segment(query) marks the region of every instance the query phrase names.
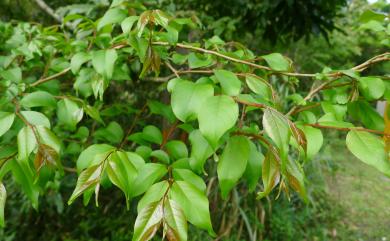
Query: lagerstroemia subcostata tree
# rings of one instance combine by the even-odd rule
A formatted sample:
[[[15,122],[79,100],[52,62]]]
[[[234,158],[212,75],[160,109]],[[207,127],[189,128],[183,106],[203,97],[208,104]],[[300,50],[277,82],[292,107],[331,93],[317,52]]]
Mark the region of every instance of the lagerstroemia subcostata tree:
[[[295,72],[293,61],[278,53],[258,56],[239,43],[225,42],[217,36],[198,42],[183,41],[189,30],[197,27],[190,19],[170,17],[158,10],[141,11],[121,1],[114,1],[111,7],[101,19],[94,21],[79,15],[70,15],[64,19],[65,24],[73,21],[76,27],[72,34],[56,26],[44,28],[33,24],[1,24],[3,50],[0,57],[1,98],[0,107],[0,181],[9,171],[31,201],[34,208],[38,209],[38,197],[51,187],[52,180],[59,180],[71,172],[78,172],[77,184],[67,203],[71,204],[80,196],[86,205],[94,194],[97,206],[100,187],[122,189],[128,208],[132,199],[138,200],[138,216],[134,226],[133,240],[150,240],[160,228],[168,240],[187,240],[187,222],[214,235],[207,196],[208,186],[217,177],[221,198],[228,199],[236,185],[245,185],[251,192],[256,191],[260,200],[275,189],[289,194],[290,188],[298,193],[304,201],[308,200],[304,168],[304,164],[317,154],[323,143],[323,130],[332,129],[347,132],[346,141],[347,147],[357,158],[390,176],[389,146],[390,127],[388,107],[383,118],[372,106],[373,101],[390,99],[389,77],[383,76],[364,76],[364,71],[373,65],[388,61],[390,54],[384,53],[348,70],[324,69],[321,73],[309,74]],[[0,224],[4,226],[5,186],[0,184]],[[374,21],[377,28],[387,20],[381,14],[374,14],[376,20],[366,19],[368,27]]]

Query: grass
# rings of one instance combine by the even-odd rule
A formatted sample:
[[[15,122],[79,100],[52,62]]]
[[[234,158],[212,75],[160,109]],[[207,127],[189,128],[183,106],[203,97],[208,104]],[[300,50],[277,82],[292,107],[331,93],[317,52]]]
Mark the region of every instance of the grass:
[[[390,179],[382,174],[374,168],[363,163],[349,153],[344,144],[332,144],[329,150],[333,164],[332,168],[326,168],[325,173],[326,184],[327,191],[333,198],[337,202],[342,206],[345,212],[342,220],[352,232],[353,240],[362,240],[366,241],[383,240],[390,240]]]

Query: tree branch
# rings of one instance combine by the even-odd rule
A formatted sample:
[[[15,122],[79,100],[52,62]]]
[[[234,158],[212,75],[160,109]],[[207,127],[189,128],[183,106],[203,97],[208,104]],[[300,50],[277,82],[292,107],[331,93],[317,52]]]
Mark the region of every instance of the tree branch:
[[[56,20],[58,23],[63,24],[63,20],[62,17],[55,13],[55,11],[48,5],[47,5],[45,1],[41,0],[34,0],[37,5],[46,13]],[[67,23],[66,22],[65,26],[72,30],[74,30],[74,28],[71,24]]]

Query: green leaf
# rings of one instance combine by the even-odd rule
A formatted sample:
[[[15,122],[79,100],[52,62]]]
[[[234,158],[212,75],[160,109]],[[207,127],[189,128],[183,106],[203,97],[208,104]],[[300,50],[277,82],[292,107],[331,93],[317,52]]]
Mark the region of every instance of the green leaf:
[[[150,156],[154,157],[159,161],[164,164],[168,165],[170,163],[170,159],[168,155],[165,151],[161,150],[156,150],[152,152],[151,152]]]
[[[386,14],[376,12],[370,9],[368,9],[364,11],[359,18],[359,21],[363,23],[365,23],[373,20],[382,22],[386,18]]]
[[[198,227],[207,230],[211,236],[215,236],[215,232],[213,230],[210,217],[209,207],[209,203],[207,197],[204,192],[201,191],[193,185],[185,181],[175,181],[172,186],[169,192],[170,198],[179,203],[185,214],[189,222]]]
[[[103,76],[104,78],[108,80],[112,78],[114,67],[116,61],[118,56],[115,50],[116,49],[109,49],[105,50],[99,50],[92,53],[92,64],[96,72]]]
[[[128,34],[131,30],[134,24],[139,18],[138,16],[132,16],[128,17],[122,21],[121,26],[123,33]]]
[[[43,144],[47,145],[54,149],[58,154],[60,153],[61,145],[61,143],[57,136],[48,128],[44,126],[36,126],[36,130],[37,134],[39,137],[40,143]]]
[[[83,116],[83,108],[79,107],[79,105],[75,102],[71,100],[66,98],[61,100],[57,103],[57,115],[59,123],[60,123],[64,125],[71,130],[75,130],[76,128],[77,123],[80,122]]]
[[[187,169],[175,168],[173,168],[173,174],[174,180],[178,181],[179,180],[186,181],[189,183],[190,183],[196,187],[203,192],[207,191],[206,190],[206,185],[203,179],[191,171]]]
[[[147,163],[137,172],[139,173],[136,179],[134,184],[133,195],[134,197],[139,195],[143,193],[148,190],[150,186],[151,186],[157,181],[161,179],[167,172],[168,171],[166,166],[162,164],[154,163]]]
[[[271,96],[272,92],[269,85],[268,85],[264,82],[266,81],[259,78],[249,75],[247,75],[246,78],[246,82],[250,90],[264,98],[264,99],[269,100]]]
[[[162,103],[157,101],[149,100],[148,103],[149,109],[150,107],[150,112],[154,114],[160,115],[167,119],[170,123],[174,123],[176,119],[174,114],[172,110],[170,105],[166,105]]]
[[[0,72],[0,75],[3,79],[8,80],[12,82],[17,83],[21,82],[22,78],[22,72],[20,68],[19,67],[15,67],[17,68],[14,68],[3,71]]]
[[[310,126],[303,126],[299,128],[304,132],[304,133],[306,137],[307,145],[306,155],[309,160],[313,158],[320,150],[323,144],[323,136],[321,130],[314,128]]]
[[[126,18],[127,14],[126,10],[118,8],[112,8],[108,10],[100,20],[98,23],[97,28],[99,30],[103,28],[105,26],[109,24],[119,23],[123,21]]]
[[[247,180],[249,191],[253,192],[255,189],[261,175],[262,166],[264,159],[264,155],[261,153],[253,142],[249,142],[250,146],[250,151],[247,165],[244,174],[244,178]]]
[[[32,151],[34,151],[37,147],[37,143],[36,138],[33,131],[30,127],[26,126],[19,131],[17,139],[18,147],[18,159],[21,160],[28,160],[28,158]]]
[[[343,121],[347,112],[347,106],[345,105],[341,105],[333,104],[330,102],[321,102],[321,106],[324,112],[333,114],[336,120],[339,121]]]
[[[260,199],[268,195],[277,184],[279,183],[280,179],[280,167],[278,161],[277,161],[274,153],[270,150],[269,149],[264,160],[262,168],[262,173],[263,189],[264,187],[263,192],[259,192],[257,198]]]
[[[162,200],[157,202],[151,203],[141,210],[136,219],[134,227],[134,233],[132,241],[147,241],[153,238],[157,231],[161,225],[164,213],[163,208],[163,204]]]
[[[214,95],[214,90],[212,86],[208,84],[198,84],[183,80],[175,84],[172,90],[171,103],[172,109],[174,113],[178,119],[184,122],[195,120],[198,112],[203,106],[206,99]]]
[[[369,100],[373,100],[378,99],[383,96],[384,93],[386,88],[384,83],[382,79],[375,77],[360,77],[358,80],[359,84],[359,88],[364,96],[365,97]]]
[[[75,74],[79,72],[81,65],[91,60],[91,56],[89,53],[83,52],[78,52],[71,58],[71,62],[70,65],[72,73]]]
[[[232,136],[228,141],[218,162],[218,166],[217,170],[219,182],[222,198],[226,199],[230,191],[235,185],[242,175],[244,174],[249,156],[250,151],[250,147],[248,138],[243,136]]]
[[[168,241],[169,240],[176,241],[187,241],[187,230],[188,230],[186,217],[182,209],[178,203],[171,199],[166,199],[164,202],[164,230],[167,236]]]
[[[145,164],[145,160],[138,154],[134,152],[126,152],[127,156],[129,160],[138,171],[142,166],[146,165]]]
[[[88,116],[92,117],[91,118],[104,125],[104,122],[101,117],[100,114],[99,110],[92,106],[88,105],[84,105],[84,110]]]
[[[71,196],[68,201],[69,205],[73,203],[75,199],[81,195],[81,194],[90,190],[91,190],[96,187],[96,185],[100,183],[101,178],[104,171],[103,169],[103,165],[96,165],[89,167],[80,173],[79,177],[78,178],[76,186]]]
[[[202,67],[206,67],[214,63],[213,62],[211,55],[203,55],[195,53],[190,53],[188,56],[188,64],[191,69],[201,68]]]
[[[150,204],[158,201],[161,200],[166,193],[169,187],[169,185],[168,181],[165,180],[154,184],[149,188],[143,196],[138,203],[137,208],[137,212],[141,212],[146,206]]]
[[[49,107],[54,107],[56,106],[56,102],[53,96],[49,93],[45,91],[37,91],[28,94],[24,96],[20,102],[20,104],[24,107],[32,108],[33,107],[42,107],[40,106]]]
[[[33,111],[21,111],[21,114],[31,125],[36,126],[40,126],[38,125],[44,126],[48,128],[50,128],[50,122],[48,118],[43,114],[39,112]]]
[[[359,159],[363,162],[374,167],[380,171],[390,177],[390,168],[389,153],[385,151],[385,145],[383,140],[374,135],[370,133],[361,131],[351,130],[347,135],[346,139],[346,143],[349,150]]]
[[[286,173],[287,180],[290,186],[297,192],[298,192],[305,202],[308,200],[304,183],[304,173],[302,169],[299,165],[299,164],[289,159],[287,164]]]
[[[331,126],[335,127],[348,128],[353,127],[353,123],[352,125],[351,123],[337,120],[334,114],[332,113],[326,113],[325,115],[318,119],[318,123],[324,126]]]
[[[108,176],[112,183],[118,187],[123,191],[128,201],[131,198],[132,186],[137,175],[137,170],[130,160],[125,152],[120,151],[116,151],[111,154],[108,160],[107,168],[107,172]]]
[[[145,141],[146,139],[146,141],[161,145],[162,143],[163,137],[161,131],[157,127],[152,125],[148,125],[143,128],[142,136]]]
[[[33,208],[37,210],[38,208],[39,187],[34,184],[34,174],[30,167],[29,167],[28,163],[24,162],[20,163],[16,160],[13,160],[9,162],[9,163],[13,176],[15,180],[21,187],[23,191],[30,200],[32,203]]]
[[[93,144],[81,152],[76,162],[77,170],[80,173],[82,170],[92,166],[95,165],[99,164],[102,158],[107,153],[111,152],[115,150],[115,147],[105,144]]]
[[[199,111],[198,114],[199,128],[202,134],[208,141],[213,148],[217,147],[219,139],[231,128],[234,126],[238,118],[238,106],[233,99],[229,97],[224,95],[218,96],[212,96],[206,99],[204,102],[205,103]]]
[[[1,181],[0,183],[0,227],[4,227],[5,226],[4,215],[4,210],[6,201],[7,193],[5,187]]]
[[[10,129],[14,121],[15,115],[15,114],[7,112],[0,112],[0,137]]]
[[[279,149],[281,153],[282,159],[285,159],[287,156],[290,134],[291,134],[289,125],[288,120],[284,115],[277,111],[268,107],[264,112],[263,119],[263,125],[264,129],[267,134],[274,142]]]
[[[165,147],[169,156],[176,160],[188,157],[188,150],[186,144],[181,141],[175,140],[173,140],[166,143]]]
[[[191,153],[189,161],[191,168],[195,171],[199,173],[203,171],[204,169],[204,165],[206,161],[213,153],[214,152],[212,147],[210,146],[208,142],[203,136],[199,130],[195,130],[191,132],[189,136],[189,140],[191,144],[192,150],[191,148]]]
[[[118,144],[122,141],[124,134],[122,127],[117,123],[117,122],[113,121],[109,123],[106,128],[103,128],[99,129],[94,133],[95,137],[108,141],[114,144]]]
[[[240,94],[241,86],[241,82],[234,73],[226,70],[220,69],[218,70],[214,70],[214,75],[215,73],[216,78],[221,85],[223,92],[228,95],[232,96],[236,96]]]
[[[384,131],[385,125],[383,117],[366,101],[356,101],[348,104],[348,111],[349,115],[357,121],[359,121],[362,123],[368,128],[380,131]]]
[[[262,57],[273,70],[280,71],[288,71],[289,69],[290,63],[284,56],[279,53],[270,53],[272,54],[264,55]]]

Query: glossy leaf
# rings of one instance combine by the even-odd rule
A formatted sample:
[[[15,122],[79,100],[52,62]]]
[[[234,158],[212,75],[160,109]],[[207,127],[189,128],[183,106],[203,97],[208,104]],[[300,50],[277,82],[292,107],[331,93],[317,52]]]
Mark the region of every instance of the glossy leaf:
[[[22,189],[25,194],[30,200],[34,209],[38,210],[38,205],[39,189],[34,183],[34,175],[31,169],[26,162],[19,162],[16,160],[12,160],[10,163],[10,167],[12,171],[13,176],[16,182],[20,185]]]
[[[218,162],[218,166],[217,170],[219,182],[222,198],[226,199],[231,189],[233,188],[244,173],[246,168],[249,157],[250,151],[250,146],[248,138],[243,136],[234,136],[229,139],[225,148]]]
[[[128,17],[122,21],[121,26],[123,33],[127,33],[126,34],[130,32],[134,24],[139,18],[138,16],[130,16]]]
[[[260,79],[260,78],[249,75],[247,75],[246,78],[246,82],[250,90],[267,100],[270,99],[271,93],[272,95],[272,90],[271,90],[269,85],[268,85],[264,82],[265,80]]]
[[[204,101],[210,97],[214,95],[214,90],[212,86],[208,84],[198,84],[187,81],[180,81],[175,84],[172,90],[172,94],[171,101],[172,109],[174,113],[178,119],[184,122],[190,121],[196,119],[198,113],[206,102]]]
[[[282,159],[285,159],[287,155],[290,136],[290,129],[289,125],[288,120],[284,115],[277,111],[268,107],[264,112],[263,119],[263,125],[264,129],[267,134],[274,142],[279,149],[281,153]]]
[[[5,187],[1,181],[0,183],[0,227],[4,227],[5,226],[4,215],[4,210],[6,201],[7,193]]]
[[[99,184],[102,176],[103,171],[103,165],[96,165],[88,168],[81,172],[78,178],[76,186],[71,196],[68,201],[69,205],[73,203],[75,199],[81,195],[83,193],[96,187],[97,184]]]
[[[259,180],[261,176],[263,161],[264,163],[264,155],[261,153],[253,142],[249,142],[250,150],[248,161],[244,174],[244,178],[247,180],[249,191],[254,191]]]
[[[158,201],[161,200],[166,193],[169,187],[169,185],[168,181],[162,181],[152,185],[146,192],[143,196],[138,202],[137,208],[137,212],[141,212],[147,205]]]
[[[187,221],[183,211],[178,203],[171,199],[166,199],[164,202],[164,233],[166,233],[167,239],[170,241],[186,241],[187,239]]]
[[[125,10],[118,8],[112,8],[107,11],[102,18],[98,23],[97,28],[99,30],[105,26],[109,24],[119,23],[123,21],[126,17],[127,15],[126,10]]]
[[[157,181],[161,179],[167,172],[168,171],[166,166],[161,164],[155,163],[146,163],[138,172],[139,174],[135,180],[133,192],[133,196],[137,196],[143,193],[148,190],[150,186],[151,186]]]
[[[10,129],[13,123],[15,118],[15,114],[7,112],[0,112],[0,137]]]
[[[20,102],[20,103],[22,106],[30,108],[35,107],[54,107],[56,106],[56,102],[53,96],[49,93],[45,91],[37,91],[35,92],[29,93],[28,95],[24,96]]]
[[[48,128],[50,128],[51,127],[49,119],[43,114],[39,112],[33,111],[20,111],[21,114],[26,120],[30,124],[34,126],[44,126]]]
[[[236,96],[240,94],[241,86],[241,82],[234,73],[226,70],[220,69],[218,70],[214,70],[214,73],[221,86],[224,93],[231,96]]]
[[[220,96],[213,96],[206,99],[203,106],[198,113],[199,128],[202,134],[208,141],[213,148],[216,148],[220,139],[228,130],[234,126],[238,118],[238,106],[233,99],[227,96],[222,95]]]
[[[213,149],[208,142],[203,136],[199,130],[195,130],[191,132],[189,136],[189,140],[191,144],[191,152],[189,161],[191,168],[195,171],[199,173],[203,171],[203,168],[206,161],[213,153]]]
[[[143,134],[143,139],[145,139],[147,141],[157,144],[162,144],[162,141],[163,139],[161,131],[155,126],[151,125],[147,125],[149,126],[144,127],[142,134]]]
[[[135,179],[137,175],[137,171],[130,160],[125,152],[117,151],[111,154],[108,160],[107,167],[107,172],[108,176],[112,183],[118,187],[123,191],[125,195],[127,200],[129,200],[131,196],[132,188]]]
[[[187,147],[184,142],[176,140],[173,140],[166,143],[165,147],[169,156],[176,160],[188,157],[188,151]]]
[[[82,65],[90,60],[91,60],[91,56],[89,53],[83,52],[78,52],[71,58],[71,62],[70,65],[72,73],[74,74],[78,73]]]
[[[80,153],[80,154],[76,162],[77,167],[77,171],[80,173],[83,170],[89,167],[99,164],[102,160],[107,154],[115,150],[115,147],[105,144],[95,144],[88,147]]]
[[[203,179],[199,176],[194,173],[190,170],[182,168],[173,168],[172,174],[173,174],[174,179],[178,181],[179,180],[186,181],[189,183],[190,183],[196,187],[203,192],[207,191],[206,190],[206,185]]]
[[[368,100],[372,100],[380,98],[384,94],[385,90],[385,86],[382,80],[382,79],[375,77],[361,77],[358,79],[359,83],[359,88],[362,92],[362,93]]]
[[[280,71],[286,71],[289,69],[290,63],[284,56],[278,53],[270,53],[272,54],[264,55],[262,57],[273,70]]]
[[[64,100],[60,100],[57,104],[57,114],[59,122],[64,125],[68,128],[72,130],[76,128],[77,123],[80,122],[83,116],[83,109],[75,102],[71,100],[67,99],[62,99]]]
[[[163,203],[160,201],[151,203],[144,207],[138,215],[134,227],[134,233],[132,241],[147,241],[153,238],[160,226],[161,226],[164,213],[163,208]]]
[[[107,50],[99,50],[92,53],[92,64],[96,72],[103,76],[103,77],[107,79],[111,79],[113,74],[114,68],[115,63],[118,57],[117,52],[113,49],[109,49]]]
[[[311,160],[320,150],[323,144],[323,136],[321,130],[314,128],[310,126],[304,126],[300,127],[305,134],[307,141],[307,149],[306,154],[308,159]]]
[[[170,163],[170,159],[168,155],[165,151],[161,150],[154,150],[156,151],[152,151],[150,155],[152,157],[154,157],[160,162],[167,165]]]
[[[280,179],[280,167],[275,155],[273,151],[269,150],[266,155],[263,163],[262,170],[263,191],[258,193],[258,199],[260,199],[268,195],[277,184],[279,183]]]
[[[17,138],[18,148],[18,159],[21,160],[28,160],[29,155],[37,148],[37,144],[36,137],[33,131],[30,127],[26,126],[20,130]]]
[[[209,203],[206,195],[201,191],[193,185],[185,181],[175,181],[173,184],[169,193],[170,197],[176,202],[179,203],[185,214],[189,222],[198,227],[207,230],[210,235],[214,236],[215,234],[212,227],[210,216],[209,207]]]
[[[385,145],[383,140],[372,134],[367,132],[353,130],[348,133],[346,140],[346,143],[349,150],[360,160],[365,163],[374,167],[380,171],[390,177],[390,169],[389,154],[385,150]]]

